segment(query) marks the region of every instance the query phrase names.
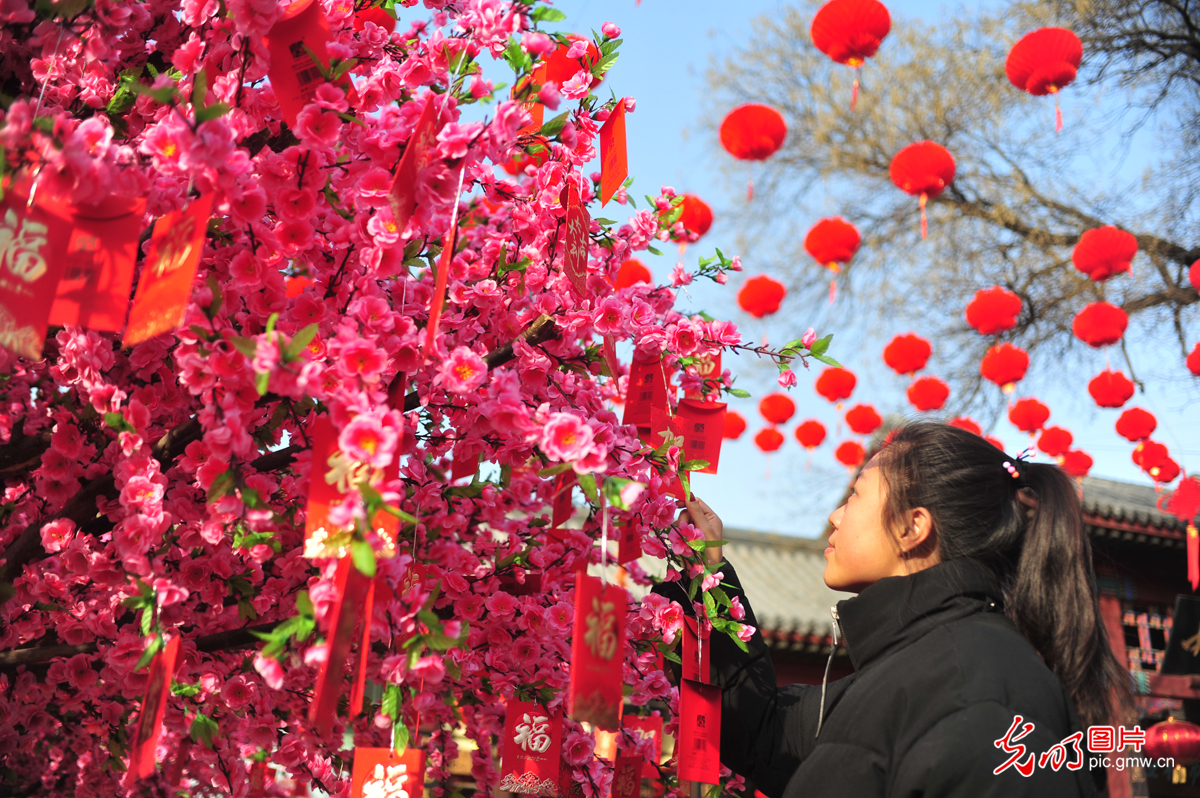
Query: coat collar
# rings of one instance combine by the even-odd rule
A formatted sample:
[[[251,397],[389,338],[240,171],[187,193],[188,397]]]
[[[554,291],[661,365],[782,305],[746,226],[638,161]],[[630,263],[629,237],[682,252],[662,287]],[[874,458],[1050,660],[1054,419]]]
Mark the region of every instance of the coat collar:
[[[837,602],[838,619],[850,658],[857,672],[887,653],[911,643],[937,626],[967,615],[988,610],[999,610],[1003,602],[1003,591],[999,579],[987,565],[976,559],[963,557],[943,562],[911,575],[886,577],[862,590],[857,596]]]

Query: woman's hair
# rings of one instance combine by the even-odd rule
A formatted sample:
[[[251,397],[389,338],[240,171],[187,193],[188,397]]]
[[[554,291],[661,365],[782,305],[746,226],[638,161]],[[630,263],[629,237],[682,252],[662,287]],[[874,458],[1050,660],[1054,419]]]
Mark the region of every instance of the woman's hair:
[[[887,491],[883,514],[884,529],[903,529],[906,512],[921,506],[930,512],[941,561],[968,556],[990,565],[1005,585],[1005,612],[1065,686],[1084,726],[1121,721],[1132,701],[1128,675],[1111,651],[1099,610],[1090,542],[1083,528],[1079,497],[1074,482],[1057,466],[1020,461],[1010,457],[979,435],[948,425],[922,422],[900,427],[880,452],[878,463]]]

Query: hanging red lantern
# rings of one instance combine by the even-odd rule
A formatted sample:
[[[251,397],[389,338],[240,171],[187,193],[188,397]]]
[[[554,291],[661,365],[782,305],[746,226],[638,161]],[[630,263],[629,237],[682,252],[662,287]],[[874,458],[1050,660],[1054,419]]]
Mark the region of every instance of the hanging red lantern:
[[[892,159],[889,169],[890,178],[895,185],[910,195],[918,196],[921,215],[921,234],[924,239],[927,234],[926,204],[929,198],[938,196],[954,179],[956,168],[953,156],[942,146],[931,141],[921,141],[903,147]]]
[[[1015,383],[1024,378],[1029,365],[1029,357],[1026,351],[1010,343],[1002,343],[989,348],[982,359],[980,370],[982,376],[1001,387],[1003,393],[1011,393],[1015,388]]]
[[[993,335],[1015,328],[1023,303],[1018,295],[999,286],[990,288],[977,291],[973,299],[966,308],[966,318],[969,325],[982,335]]]
[[[1138,250],[1137,240],[1135,236],[1114,226],[1103,226],[1083,233],[1072,254],[1072,262],[1078,270],[1097,282],[1103,282],[1113,275],[1129,271],[1132,261]]]
[[[747,279],[737,296],[739,306],[757,319],[777,312],[786,293],[786,289],[781,283],[765,275],[760,275]]]
[[[723,120],[719,132],[721,144],[732,156],[740,160],[758,161],[767,159],[783,145],[787,132],[787,126],[781,114],[770,106],[759,104],[745,104],[731,111]]]
[[[1002,452],[1006,451],[1006,448],[1002,441],[997,438],[990,436],[984,436],[985,440],[987,441]]]
[[[930,342],[914,334],[896,335],[883,350],[883,357],[885,364],[902,376],[914,373],[925,367],[932,351]]]
[[[569,58],[570,45],[560,45],[546,60],[545,82],[560,86],[574,77],[582,70],[590,70],[601,58],[600,51],[592,41],[579,34],[568,34],[568,38],[572,44],[583,41],[587,42],[587,48],[585,54],[579,58]],[[590,86],[596,86],[601,82],[601,78],[592,76]]]
[[[387,13],[384,9],[378,6],[370,6],[354,13],[353,28],[357,31],[364,31],[366,22],[373,23],[390,33],[395,30],[396,18]]]
[[[1086,477],[1094,463],[1093,458],[1083,451],[1075,450],[1065,452],[1060,459],[1060,466],[1065,473],[1074,478],[1081,478]]]
[[[1131,442],[1136,442],[1146,439],[1155,431],[1157,424],[1155,416],[1141,408],[1134,407],[1125,410],[1117,420],[1115,427],[1117,433]]]
[[[1161,484],[1167,484],[1175,480],[1181,474],[1181,468],[1177,462],[1169,457],[1157,467],[1150,470],[1150,474],[1153,480]]]
[[[861,243],[860,233],[853,224],[840,217],[832,217],[819,220],[806,234],[804,245],[807,252],[820,264],[836,274],[840,271],[841,265],[849,263],[857,251]]]
[[[1165,445],[1147,439],[1138,443],[1131,454],[1131,458],[1135,465],[1148,472],[1153,468],[1157,468],[1169,458],[1169,451]]]
[[[1200,258],[1189,267],[1189,281],[1193,288],[1200,292]]]
[[[711,209],[705,202],[695,195],[685,194],[681,205],[682,211],[679,217],[678,221],[682,223],[685,229],[696,234],[698,238],[706,234],[711,227],[713,220],[713,214]]]
[[[1016,87],[1035,96],[1054,95],[1074,80],[1082,57],[1082,43],[1074,33],[1064,28],[1048,27],[1036,30],[1022,37],[1009,52],[1006,62],[1006,75]],[[1062,121],[1056,98],[1056,130],[1061,131]]]
[[[1176,766],[1183,766],[1200,761],[1200,726],[1189,722],[1168,718],[1168,720],[1154,725],[1146,730],[1143,751],[1147,757],[1159,758],[1170,757]]]
[[[1120,341],[1128,325],[1128,315],[1123,309],[1103,301],[1088,304],[1075,316],[1072,327],[1075,336],[1094,348],[1099,348]]]
[[[754,439],[755,443],[761,451],[769,453],[778,450],[782,445],[784,441],[784,435],[772,426],[761,430],[757,433]]]
[[[635,258],[626,260],[619,267],[614,285],[618,289],[626,288],[639,283],[652,284],[652,276],[650,270],[639,260]]]
[[[1050,409],[1035,398],[1025,398],[1013,403],[1008,412],[1008,417],[1011,423],[1023,432],[1033,433],[1042,428],[1050,416]]]
[[[531,165],[538,168],[548,161],[551,153],[547,147],[543,147],[540,151],[531,154],[525,151],[520,151],[503,164],[503,169],[510,175],[515,176],[524,173],[526,168]]]
[[[1100,373],[1089,382],[1088,391],[1098,406],[1104,408],[1118,408],[1124,405],[1134,394],[1135,386],[1122,372],[1108,369]]]
[[[846,411],[845,420],[850,429],[857,434],[868,435],[872,434],[883,425],[883,419],[872,405],[866,404],[859,404]]]
[[[795,413],[796,407],[794,401],[784,393],[773,393],[764,397],[760,402],[759,407],[760,413],[769,423],[778,425],[787,423]]]
[[[861,465],[865,457],[865,451],[863,446],[857,442],[853,441],[845,441],[839,445],[835,451],[835,456],[838,461],[850,468],[856,468]]]
[[[1066,453],[1073,443],[1073,435],[1066,429],[1055,426],[1043,428],[1037,442],[1037,447],[1048,456],[1058,457]]]
[[[982,430],[979,424],[969,417],[962,416],[951,419],[947,425],[962,429],[977,435],[982,436]]]
[[[856,378],[854,374],[846,369],[835,367],[828,367],[820,374],[815,382],[816,391],[830,402],[836,403],[850,398],[856,384]]]
[[[827,434],[825,426],[821,422],[811,419],[803,422],[797,426],[794,433],[797,440],[801,445],[810,450],[815,448],[823,442]]]
[[[937,377],[928,376],[917,379],[907,388],[907,397],[909,401],[918,410],[924,412],[941,409],[950,395],[949,385]]]
[[[747,427],[746,419],[739,413],[728,409],[725,414],[723,436],[725,439],[736,440],[743,434]]]
[[[1193,350],[1187,357],[1185,362],[1188,369],[1193,375],[1200,376],[1200,343],[1198,343]]]
[[[810,31],[815,46],[837,63],[848,65],[855,69],[855,74],[851,110],[855,108],[859,85],[857,71],[867,59],[875,55],[882,41],[890,33],[891,21],[887,8],[877,0],[829,0],[814,16]]]

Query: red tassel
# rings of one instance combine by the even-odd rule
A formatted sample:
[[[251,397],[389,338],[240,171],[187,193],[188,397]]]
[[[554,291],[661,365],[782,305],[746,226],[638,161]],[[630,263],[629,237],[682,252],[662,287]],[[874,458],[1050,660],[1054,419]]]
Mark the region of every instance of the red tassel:
[[[921,236],[923,239],[927,237],[927,218],[926,214],[927,194],[921,193],[919,200],[919,205],[921,213]]]
[[[855,68],[855,75],[853,83],[851,106],[850,107],[851,111],[854,112],[856,108],[856,103],[859,93],[859,88],[860,86],[858,76],[858,68]]]
[[[1056,93],[1055,98],[1055,106],[1056,128],[1056,133],[1061,133],[1063,126],[1063,120],[1061,110],[1058,103]]]
[[[829,304],[833,304],[835,300],[836,296],[837,288],[836,283],[836,279],[832,279],[830,284],[829,293]]]
[[[753,178],[748,179],[747,192],[747,200],[748,202],[753,200],[753,190],[754,192]]]
[[[1188,578],[1194,592],[1200,585],[1200,534],[1194,525],[1189,524],[1187,528],[1187,535],[1186,539],[1188,563]]]

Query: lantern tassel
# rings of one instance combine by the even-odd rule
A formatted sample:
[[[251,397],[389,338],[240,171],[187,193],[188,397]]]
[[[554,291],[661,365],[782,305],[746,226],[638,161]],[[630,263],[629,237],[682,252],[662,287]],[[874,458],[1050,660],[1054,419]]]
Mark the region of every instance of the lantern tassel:
[[[1200,585],[1200,533],[1194,525],[1189,524],[1187,528],[1186,539],[1188,563],[1188,578],[1194,592]]]
[[[749,202],[753,200],[754,187],[753,178],[748,179],[747,192],[747,201]]]
[[[928,198],[926,193],[921,193],[919,200],[919,204],[921,216],[920,222],[921,236],[923,239],[927,237],[927,219],[926,210],[927,200]]]
[[[832,279],[830,283],[829,293],[829,297],[828,301],[831,306],[834,302],[836,297],[837,288],[836,279]]]
[[[1056,127],[1056,133],[1061,133],[1063,126],[1063,120],[1060,106],[1059,105],[1057,97],[1057,92],[1054,96]]]
[[[850,109],[852,113],[856,111],[856,104],[859,93],[860,83],[858,77],[858,68],[855,69],[852,92],[852,98],[850,106]]]

